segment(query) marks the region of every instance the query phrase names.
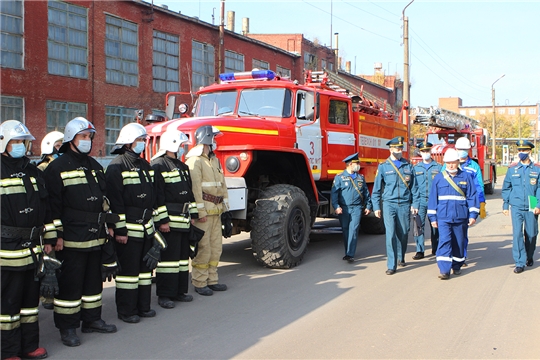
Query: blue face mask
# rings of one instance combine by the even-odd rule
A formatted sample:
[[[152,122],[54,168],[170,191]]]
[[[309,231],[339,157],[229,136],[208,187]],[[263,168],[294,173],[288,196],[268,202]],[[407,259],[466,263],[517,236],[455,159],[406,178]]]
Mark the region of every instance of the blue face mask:
[[[182,147],[180,147],[177,153],[177,156],[180,160],[185,152],[185,149]]]
[[[468,151],[466,150],[458,150],[458,155],[460,159],[467,158],[468,156]]]
[[[15,143],[17,144],[12,144],[12,149],[9,153],[9,155],[13,158],[20,158],[24,156],[26,151],[26,146],[23,144],[25,143]]]
[[[145,142],[137,142],[135,146],[132,149],[133,152],[139,154],[144,150],[145,146]]]
[[[92,147],[92,141],[90,140],[79,140],[79,144],[77,145],[77,149],[78,149],[80,153],[86,154],[90,152]]]
[[[518,154],[521,161],[525,161],[529,156],[529,154],[527,153],[523,153],[521,152]]]

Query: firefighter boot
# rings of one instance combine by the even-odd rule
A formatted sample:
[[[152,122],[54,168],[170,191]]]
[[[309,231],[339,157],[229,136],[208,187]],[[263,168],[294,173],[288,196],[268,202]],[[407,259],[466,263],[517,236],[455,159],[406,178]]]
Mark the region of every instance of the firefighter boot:
[[[79,346],[80,344],[80,340],[76,333],[76,329],[62,329],[64,330],[60,330],[61,338],[62,343],[67,346],[72,347]]]
[[[22,357],[24,359],[42,359],[47,358],[48,354],[45,348],[41,347],[38,347],[37,349],[31,352],[23,354]]]
[[[83,322],[82,327],[82,332],[85,333],[99,332],[100,333],[115,333],[117,330],[116,326],[112,324],[108,324],[103,320],[101,319],[96,321],[90,322]]]

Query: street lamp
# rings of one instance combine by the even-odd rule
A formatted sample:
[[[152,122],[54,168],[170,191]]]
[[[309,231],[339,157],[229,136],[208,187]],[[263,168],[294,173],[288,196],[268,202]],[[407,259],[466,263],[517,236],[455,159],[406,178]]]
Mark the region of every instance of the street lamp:
[[[524,102],[528,100],[528,98],[527,98],[521,102],[518,106],[519,126],[519,138],[521,141],[521,109],[520,107]]]
[[[495,125],[496,121],[495,104],[495,92],[494,87],[495,83],[505,76],[505,74],[501,75],[498,79],[494,81],[491,87],[492,93],[492,107],[493,111],[492,130],[492,155],[493,159],[496,159],[496,152],[495,148],[496,138],[496,129]]]

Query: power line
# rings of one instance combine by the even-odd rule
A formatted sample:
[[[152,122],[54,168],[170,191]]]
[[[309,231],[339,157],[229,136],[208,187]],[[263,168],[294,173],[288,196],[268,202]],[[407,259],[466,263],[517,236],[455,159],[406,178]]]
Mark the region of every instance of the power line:
[[[343,0],[340,0],[344,3],[361,11],[378,18],[388,22],[395,25],[400,26],[400,24],[384,18],[382,17],[367,11],[361,8]]]

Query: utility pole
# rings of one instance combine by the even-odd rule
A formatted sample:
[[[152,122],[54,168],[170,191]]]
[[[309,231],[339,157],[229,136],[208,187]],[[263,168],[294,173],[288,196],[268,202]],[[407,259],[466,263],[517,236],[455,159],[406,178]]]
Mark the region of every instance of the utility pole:
[[[496,144],[495,146],[496,140],[496,123],[495,102],[495,92],[494,87],[495,83],[505,76],[505,74],[501,75],[498,79],[494,81],[491,87],[492,91],[492,110],[493,114],[492,125],[492,157],[495,161],[496,157]]]
[[[410,142],[410,134],[411,136],[410,127],[409,109],[410,105],[409,80],[409,47],[408,24],[408,17],[405,16],[405,11],[415,0],[411,0],[403,10],[402,14],[403,22],[403,34],[404,56],[404,70],[403,93],[403,103],[407,102],[406,103],[408,108],[407,108],[402,120],[407,126],[407,138]],[[409,150],[409,157],[411,153]]]
[[[218,69],[219,69],[217,74],[215,74],[215,80],[217,81],[219,77],[219,74],[224,72],[224,63],[223,59],[224,53],[224,25],[225,19],[224,21],[225,15],[225,0],[221,0],[220,19],[219,33],[218,56]]]

